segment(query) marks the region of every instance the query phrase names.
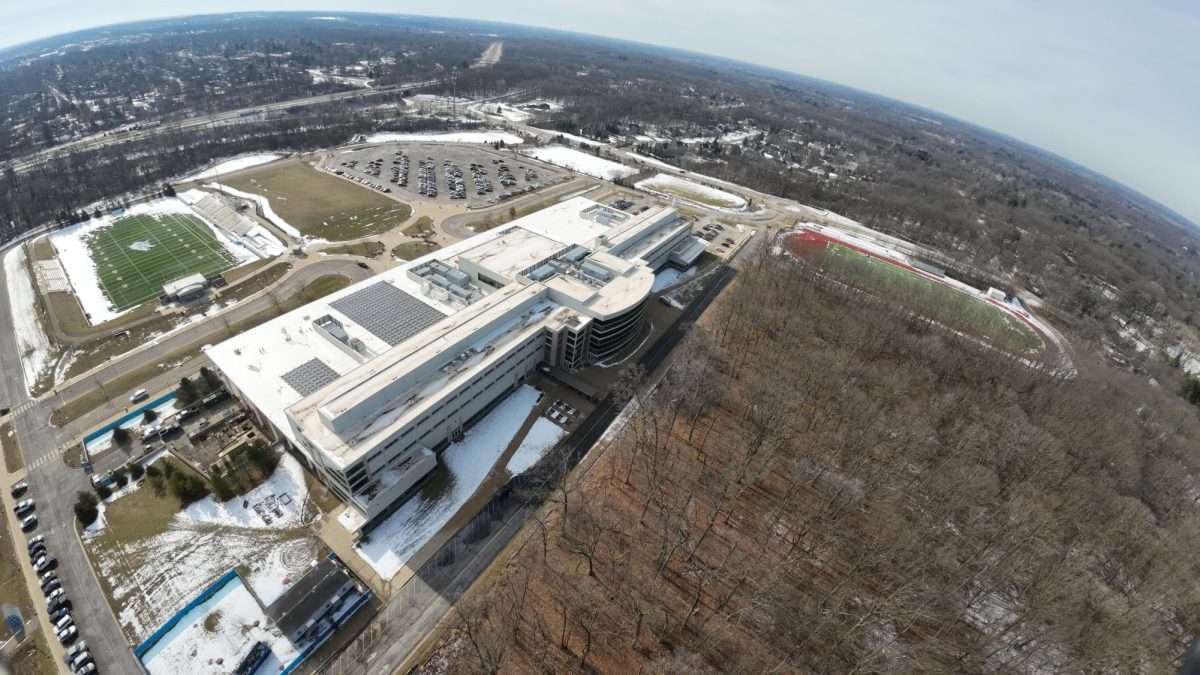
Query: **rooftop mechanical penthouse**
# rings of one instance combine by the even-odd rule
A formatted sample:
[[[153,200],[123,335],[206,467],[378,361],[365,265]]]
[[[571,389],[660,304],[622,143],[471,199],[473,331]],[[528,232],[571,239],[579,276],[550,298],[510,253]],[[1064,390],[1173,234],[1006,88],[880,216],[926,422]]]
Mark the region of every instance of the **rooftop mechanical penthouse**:
[[[686,269],[704,251],[704,243],[690,235],[690,224],[670,208],[654,208],[635,216],[577,197],[413,261],[289,313],[207,350],[230,386],[277,438],[299,452],[331,488],[352,507],[341,521],[361,535],[402,505],[438,463],[437,455],[542,365],[576,371],[617,354],[639,335],[655,271],[669,264]]]

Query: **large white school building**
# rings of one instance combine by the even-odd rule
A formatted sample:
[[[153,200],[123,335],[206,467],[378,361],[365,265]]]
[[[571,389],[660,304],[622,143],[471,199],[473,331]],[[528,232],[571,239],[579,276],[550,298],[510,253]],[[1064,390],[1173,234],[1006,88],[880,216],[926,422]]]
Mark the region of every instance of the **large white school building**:
[[[704,249],[704,242],[692,236],[690,224],[671,208],[653,208],[635,216],[577,197],[395,268],[291,312],[207,350],[230,387],[272,433],[306,458],[325,483],[354,509],[348,521],[359,533],[370,529],[402,504],[437,465],[437,454],[542,365],[575,371],[615,355],[640,334],[655,271],[671,263],[686,269]]]

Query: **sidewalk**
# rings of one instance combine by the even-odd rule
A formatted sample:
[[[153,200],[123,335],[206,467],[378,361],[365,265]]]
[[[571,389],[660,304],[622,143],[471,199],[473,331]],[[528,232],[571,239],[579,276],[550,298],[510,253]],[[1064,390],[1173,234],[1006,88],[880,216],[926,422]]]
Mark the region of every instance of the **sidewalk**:
[[[0,496],[12,541],[12,558],[21,569],[26,585],[26,589],[35,613],[34,617],[25,617],[26,625],[27,639],[32,639],[36,630],[41,631],[49,649],[58,672],[67,673],[64,661],[65,650],[56,637],[53,631],[47,629],[51,624],[40,584],[28,558],[27,549],[21,549],[19,544],[27,542],[27,538],[37,534],[37,530],[26,533],[21,531],[18,519],[13,512],[16,501],[10,494],[11,485],[25,479],[27,472],[24,468],[10,474],[0,461],[0,481],[3,485],[3,491]],[[37,626],[32,628],[29,624],[29,620],[36,620]],[[28,498],[38,499],[35,495],[26,492]]]

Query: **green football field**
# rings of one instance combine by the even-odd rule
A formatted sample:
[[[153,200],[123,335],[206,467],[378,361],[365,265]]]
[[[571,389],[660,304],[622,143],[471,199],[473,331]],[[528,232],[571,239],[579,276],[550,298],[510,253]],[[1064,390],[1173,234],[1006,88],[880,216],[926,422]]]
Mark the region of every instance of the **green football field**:
[[[1038,335],[1021,321],[993,305],[924,276],[850,249],[830,244],[824,262],[825,272],[877,297],[885,298],[907,307],[917,313],[959,330],[985,338],[995,346],[1020,353],[1036,350],[1043,345]]]
[[[164,284],[195,273],[209,275],[226,270],[237,264],[237,258],[223,247],[209,227],[195,216],[184,214],[165,214],[161,215],[138,215],[119,218],[110,225],[94,232],[86,241],[97,270],[100,286],[118,311],[128,309],[160,295]]]

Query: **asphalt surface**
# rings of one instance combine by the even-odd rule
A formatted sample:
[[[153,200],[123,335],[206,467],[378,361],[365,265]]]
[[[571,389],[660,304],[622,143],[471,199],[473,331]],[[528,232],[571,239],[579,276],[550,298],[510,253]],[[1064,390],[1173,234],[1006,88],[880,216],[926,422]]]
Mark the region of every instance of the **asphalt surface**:
[[[58,575],[74,605],[72,614],[102,673],[135,673],[141,670],[94,576],[74,527],[73,503],[77,492],[91,489],[84,471],[67,467],[60,458],[66,449],[78,443],[82,435],[126,409],[129,391],[105,390],[109,400],[98,409],[58,429],[48,423],[51,414],[61,401],[84,395],[132,370],[162,362],[166,357],[199,341],[217,343],[229,335],[228,326],[270,310],[276,301],[292,296],[311,280],[326,274],[343,274],[356,281],[370,276],[353,258],[327,258],[305,260],[275,289],[227,310],[224,314],[195,323],[125,357],[114,360],[101,370],[65,384],[49,395],[37,399],[29,397],[22,380],[19,354],[12,331],[0,331],[0,367],[4,373],[19,375],[4,378],[1,388],[10,404],[15,434],[28,470],[29,496],[36,500],[39,526],[27,535],[44,534],[48,550],[59,559]],[[181,377],[193,375],[208,360],[202,355],[138,385],[154,392],[172,387]],[[6,324],[10,311],[5,278],[0,274],[0,316]],[[115,464],[125,459],[115,452],[107,461]]]

